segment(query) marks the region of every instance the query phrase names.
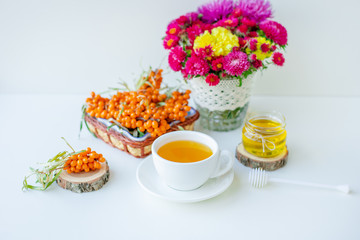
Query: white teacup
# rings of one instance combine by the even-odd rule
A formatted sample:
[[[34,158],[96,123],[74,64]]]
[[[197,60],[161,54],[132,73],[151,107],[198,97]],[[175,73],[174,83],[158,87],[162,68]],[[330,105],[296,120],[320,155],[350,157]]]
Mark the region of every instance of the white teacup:
[[[232,169],[234,162],[234,158],[230,152],[226,150],[220,150],[216,141],[211,137],[203,133],[192,131],[175,131],[163,135],[156,139],[152,145],[152,157],[156,170],[160,177],[168,186],[177,190],[192,190],[198,188],[208,181],[211,178],[215,178],[225,174]],[[187,163],[183,163],[167,160],[159,156],[157,152],[162,145],[175,141],[180,141],[183,140],[187,140],[199,142],[207,146],[212,150],[213,154],[206,159],[200,161]],[[221,164],[223,160],[225,164]],[[220,166],[225,165],[225,168]]]

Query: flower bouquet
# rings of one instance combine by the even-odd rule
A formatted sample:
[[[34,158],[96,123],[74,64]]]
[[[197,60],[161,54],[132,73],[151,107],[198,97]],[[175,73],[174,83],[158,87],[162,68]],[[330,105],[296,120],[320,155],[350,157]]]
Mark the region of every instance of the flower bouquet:
[[[201,125],[209,129],[223,131],[230,130],[240,127],[247,112],[253,76],[257,71],[265,69],[272,64],[282,66],[285,60],[283,54],[278,50],[284,50],[287,44],[287,31],[280,23],[271,20],[272,12],[270,3],[263,0],[241,0],[235,3],[231,0],[218,0],[199,7],[197,11],[186,14],[170,22],[163,41],[164,48],[169,50],[168,62],[172,70],[181,72],[185,80],[189,82],[194,94],[194,100],[201,116]]]

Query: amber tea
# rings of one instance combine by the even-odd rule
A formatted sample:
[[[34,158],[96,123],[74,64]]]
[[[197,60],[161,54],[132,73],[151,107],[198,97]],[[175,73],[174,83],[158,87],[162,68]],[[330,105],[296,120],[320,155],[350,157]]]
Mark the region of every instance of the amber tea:
[[[207,146],[201,143],[193,141],[187,140],[182,140],[180,141],[176,141],[170,142],[161,146],[157,152],[159,156],[167,160],[183,163],[188,163],[200,161],[208,158],[213,154],[212,150]]]

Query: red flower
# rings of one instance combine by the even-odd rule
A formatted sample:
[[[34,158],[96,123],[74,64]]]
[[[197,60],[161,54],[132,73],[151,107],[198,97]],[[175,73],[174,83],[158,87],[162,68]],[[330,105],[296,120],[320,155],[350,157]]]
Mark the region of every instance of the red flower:
[[[257,69],[261,67],[262,65],[262,61],[258,60],[256,60],[252,62],[253,67],[255,67]]]
[[[242,25],[238,27],[238,30],[243,33],[246,33],[248,31],[248,27],[246,25]]]
[[[270,50],[269,44],[263,43],[260,47],[262,52],[266,53],[267,52]]]
[[[285,62],[285,58],[284,58],[282,53],[278,52],[275,52],[273,55],[272,61],[277,65],[279,66],[283,66],[284,62]]]
[[[205,80],[209,85],[210,86],[216,86],[220,81],[219,77],[217,75],[213,74],[209,74],[206,78]]]
[[[200,26],[196,24],[186,29],[187,34],[191,44],[193,44],[194,41],[196,37],[200,35],[204,32]]]
[[[209,57],[211,58],[213,51],[211,45],[207,45],[209,46],[205,46],[204,48],[197,49],[195,53],[197,55],[200,57],[205,58],[209,58]]]
[[[256,22],[245,17],[245,18],[242,19],[241,22],[242,23],[246,25],[251,27],[256,26]]]
[[[214,71],[219,71],[223,69],[223,64],[224,58],[222,57],[220,57],[216,59],[211,62],[211,66]]]
[[[239,37],[238,39],[239,41],[239,47],[241,48],[245,46],[246,44],[246,40],[242,38]]]
[[[163,43],[164,48],[166,49],[170,49],[178,44],[179,40],[179,37],[172,35],[167,35],[164,40]]]
[[[181,15],[183,16],[181,16],[175,20],[177,24],[181,26],[187,24],[185,23],[189,23],[190,19],[188,17]]]
[[[233,16],[237,18],[242,16],[242,12],[240,8],[239,7],[235,7],[232,13]]]
[[[178,35],[178,34],[181,30],[181,28],[175,23],[170,23],[167,28],[166,34],[169,35]]]
[[[248,36],[252,38],[257,37],[259,36],[257,32],[255,31],[251,31],[253,32],[249,32],[248,35]]]
[[[249,47],[251,51],[256,51],[257,49],[257,40],[255,39],[251,39],[249,42]]]

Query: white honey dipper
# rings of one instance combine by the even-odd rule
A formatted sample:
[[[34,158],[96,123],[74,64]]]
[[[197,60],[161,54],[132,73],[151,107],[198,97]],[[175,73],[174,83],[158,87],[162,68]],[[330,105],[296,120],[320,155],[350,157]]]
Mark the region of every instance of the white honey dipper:
[[[269,182],[287,183],[291,184],[307,186],[322,188],[336,190],[340,191],[347,194],[351,191],[349,185],[332,185],[313,183],[298,181],[284,179],[278,178],[270,178],[268,173],[264,170],[260,168],[257,168],[255,169],[250,170],[249,175],[249,180],[250,184],[254,187],[260,188],[264,186]]]

